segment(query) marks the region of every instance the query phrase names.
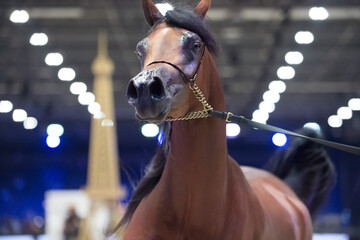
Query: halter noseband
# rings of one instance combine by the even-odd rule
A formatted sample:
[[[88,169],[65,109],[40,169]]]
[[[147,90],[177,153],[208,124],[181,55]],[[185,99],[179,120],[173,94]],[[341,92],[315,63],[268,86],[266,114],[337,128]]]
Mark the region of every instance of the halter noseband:
[[[156,61],[152,62],[146,66],[149,66],[155,64],[164,63],[162,64],[167,64],[171,66],[177,70],[179,70],[178,71],[185,80],[186,78],[187,82],[185,83],[191,83],[195,82],[196,79],[205,53],[206,47],[205,45],[198,65],[197,66],[196,70],[192,78],[190,78],[176,65],[172,63],[165,61]]]

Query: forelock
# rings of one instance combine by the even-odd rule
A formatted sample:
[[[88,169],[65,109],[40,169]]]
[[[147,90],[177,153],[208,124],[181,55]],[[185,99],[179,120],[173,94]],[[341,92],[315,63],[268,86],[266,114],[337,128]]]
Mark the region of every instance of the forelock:
[[[166,15],[153,26],[153,30],[159,23],[164,22],[169,26],[181,28],[187,30],[196,34],[203,40],[208,49],[213,55],[217,55],[219,48],[217,44],[216,40],[214,36],[211,32],[207,24],[202,17],[195,13],[191,10],[187,8],[181,7],[183,8],[176,8],[173,10],[167,11]]]

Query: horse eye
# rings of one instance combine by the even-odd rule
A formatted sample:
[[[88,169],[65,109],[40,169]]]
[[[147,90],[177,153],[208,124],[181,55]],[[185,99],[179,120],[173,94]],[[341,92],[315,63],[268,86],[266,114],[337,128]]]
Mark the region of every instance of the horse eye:
[[[192,50],[195,51],[200,49],[202,45],[201,44],[200,42],[195,42],[193,45]]]

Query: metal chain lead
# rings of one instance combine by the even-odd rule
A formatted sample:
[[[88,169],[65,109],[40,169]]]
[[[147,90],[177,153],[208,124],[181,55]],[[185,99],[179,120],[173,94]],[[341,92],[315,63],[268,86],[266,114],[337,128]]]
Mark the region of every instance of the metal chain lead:
[[[193,82],[188,84],[189,87],[192,91],[197,99],[198,99],[200,103],[202,103],[204,109],[200,111],[187,113],[185,116],[177,118],[168,118],[164,121],[169,121],[188,120],[197,119],[210,117],[209,113],[208,112],[213,110],[212,106],[208,103],[203,93],[199,87]]]

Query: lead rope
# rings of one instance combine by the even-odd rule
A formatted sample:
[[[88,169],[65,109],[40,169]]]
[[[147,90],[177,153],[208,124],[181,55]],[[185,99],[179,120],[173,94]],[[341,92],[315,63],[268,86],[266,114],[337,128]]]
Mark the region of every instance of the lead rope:
[[[191,120],[194,119],[207,118],[211,116],[219,118],[224,120],[227,122],[231,122],[240,124],[243,123],[255,129],[259,129],[273,132],[277,132],[289,135],[291,136],[303,138],[323,145],[341,150],[350,153],[360,156],[360,148],[358,147],[343,144],[329,141],[322,139],[305,136],[297,133],[280,128],[273,126],[256,122],[245,118],[246,117],[235,115],[229,112],[221,112],[213,110],[212,106],[208,103],[202,91],[194,82],[190,82],[189,87],[192,91],[196,97],[203,106],[203,110],[200,111],[187,113],[185,116],[177,118],[167,118],[165,121]]]
[[[290,131],[277,127],[271,125],[265,124],[250,120],[242,116],[238,116],[233,114],[229,112],[222,112],[213,110],[208,113],[212,116],[219,118],[229,122],[241,124],[245,124],[255,129],[266,130],[266,131],[282,133],[291,136],[302,138],[321,144],[325,146],[330,147],[337,149],[360,156],[360,148],[358,147],[344,144],[328,141],[323,139],[306,136]]]
[[[239,123],[244,123],[251,127],[255,129],[259,129],[274,132],[278,132],[292,136],[303,138],[330,147],[334,148],[360,156],[360,148],[358,147],[327,141],[322,139],[309,137],[290,131],[273,126],[256,122],[245,118],[246,117],[235,115],[229,112],[221,112],[213,110],[212,106],[208,103],[202,91],[198,87],[195,83],[196,78],[205,52],[205,47],[203,53],[193,78],[189,79],[186,75],[180,68],[173,64],[165,61],[156,61],[149,64],[148,66],[157,63],[164,63],[170,65],[179,71],[182,76],[189,81],[188,86],[203,106],[203,110],[200,111],[187,113],[185,116],[177,118],[166,118],[165,121],[169,122],[181,120],[189,120],[196,119],[207,118],[211,116],[223,119],[227,122]]]
[[[193,82],[190,82],[188,85],[190,89],[191,89],[195,96],[203,106],[203,110],[199,110],[201,111],[187,113],[185,116],[177,118],[167,118],[165,121],[171,122],[169,121],[188,120],[204,118],[207,118],[211,116],[209,113],[209,112],[213,111],[213,107],[208,103],[203,93],[199,87]]]

